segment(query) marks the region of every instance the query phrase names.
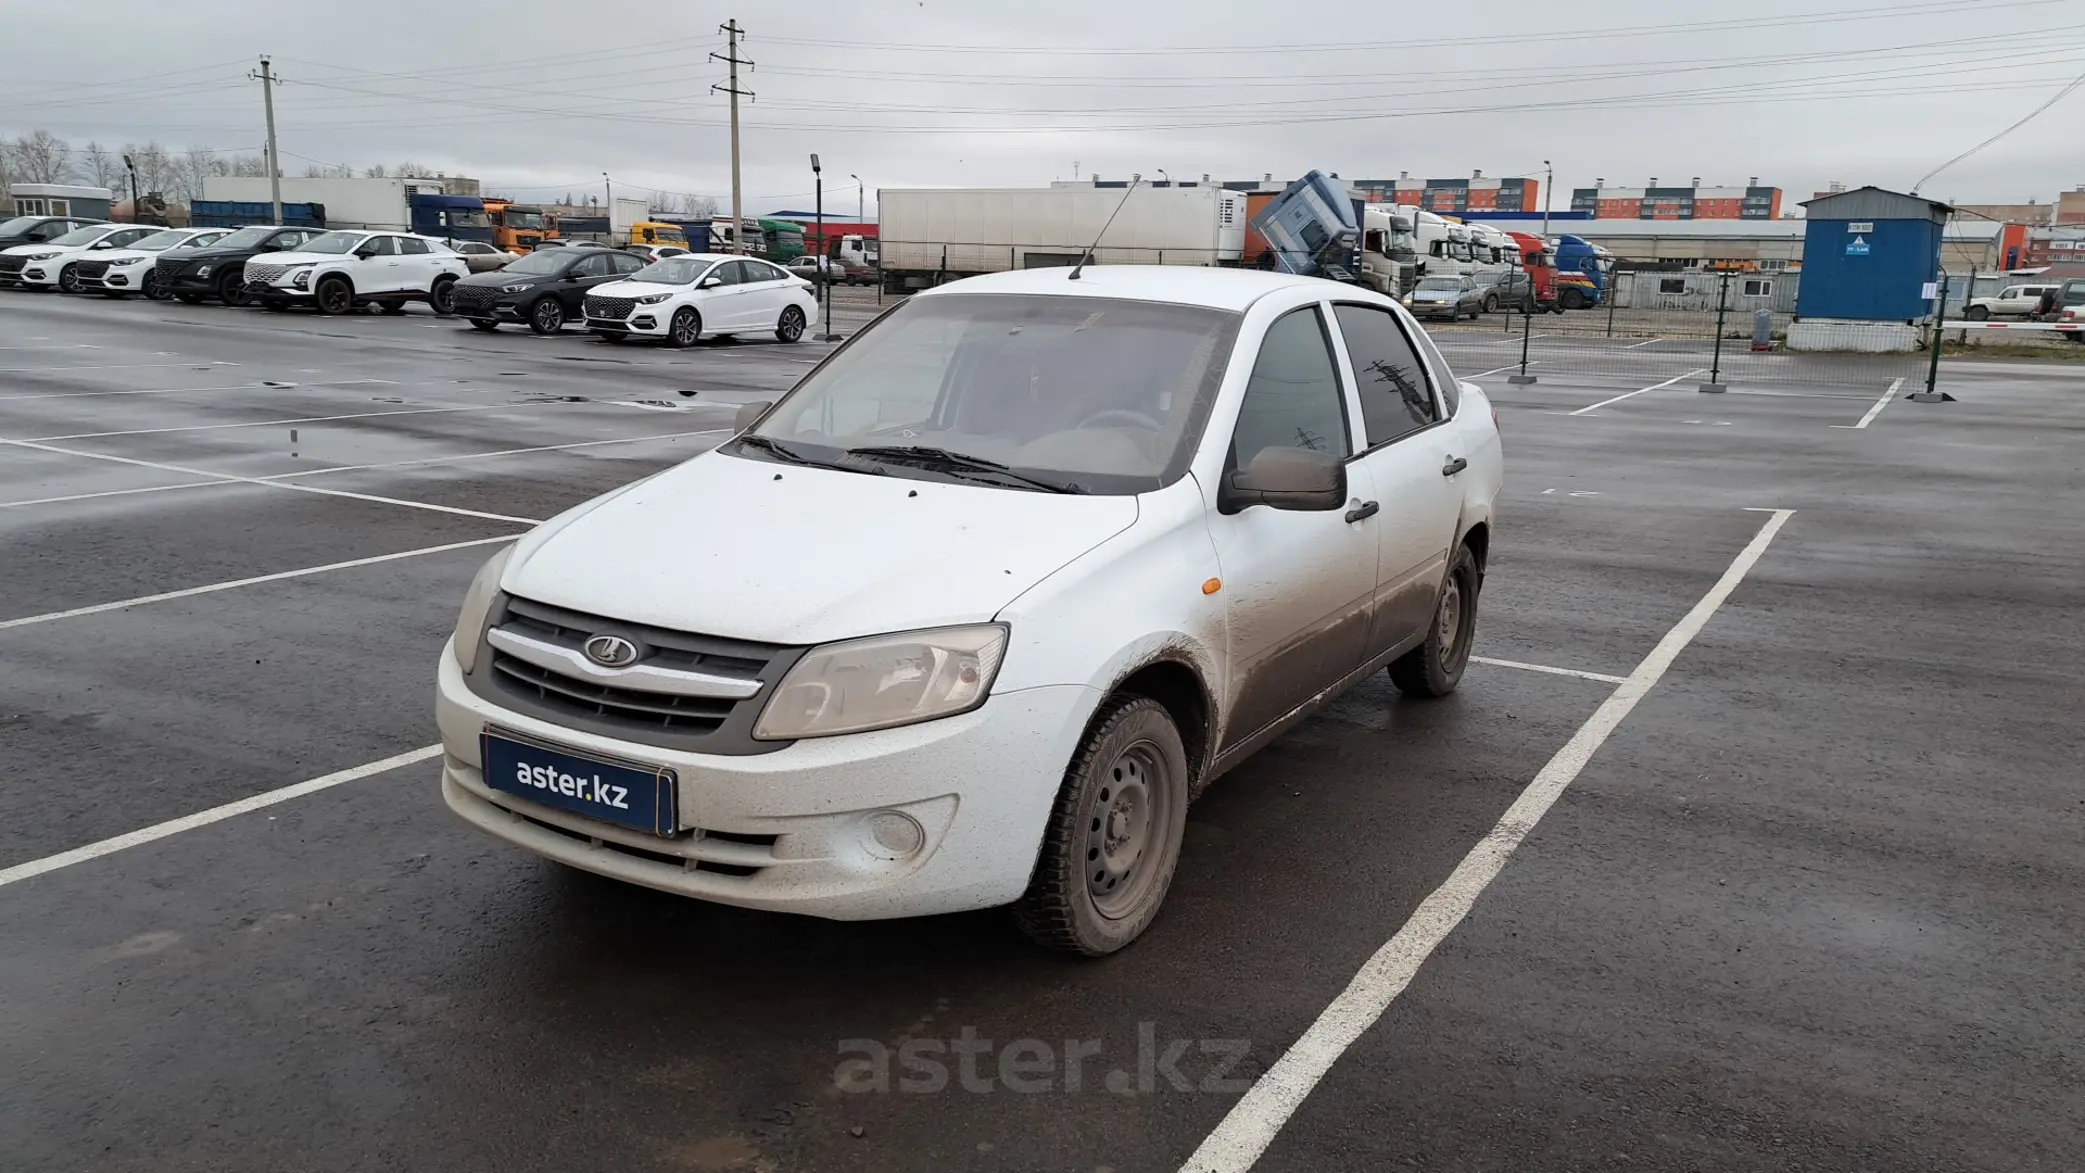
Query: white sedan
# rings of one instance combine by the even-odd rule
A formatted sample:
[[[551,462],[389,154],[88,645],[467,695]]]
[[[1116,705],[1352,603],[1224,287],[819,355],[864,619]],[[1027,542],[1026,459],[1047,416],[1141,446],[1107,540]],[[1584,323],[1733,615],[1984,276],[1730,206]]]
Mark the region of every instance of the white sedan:
[[[660,338],[675,346],[692,346],[703,337],[771,332],[783,342],[799,341],[818,304],[810,284],[763,260],[716,254],[692,254],[660,259],[626,279],[591,289],[584,303],[585,327],[602,339],[617,343],[630,336]]]
[[[156,300],[169,296],[159,288],[156,261],[174,249],[204,248],[230,234],[230,228],[168,228],[143,237],[127,247],[94,254],[75,266],[76,293],[98,292],[112,298],[120,298],[133,293],[142,293]]]
[[[0,282],[35,289],[57,288],[65,292],[77,292],[77,266],[81,261],[130,247],[136,242],[161,230],[155,226],[111,223],[102,223],[82,227],[40,244],[15,246],[0,254]]]

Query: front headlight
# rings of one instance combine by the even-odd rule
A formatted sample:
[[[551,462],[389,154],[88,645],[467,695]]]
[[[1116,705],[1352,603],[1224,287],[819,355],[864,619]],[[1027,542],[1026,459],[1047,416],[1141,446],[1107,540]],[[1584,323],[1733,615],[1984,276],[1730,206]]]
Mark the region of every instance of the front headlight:
[[[209,264],[203,264],[196,271],[196,276],[200,278],[208,277],[212,271],[213,266]]]
[[[508,284],[501,287],[503,293],[511,294],[523,292],[533,287],[531,283],[525,283]]]
[[[634,299],[636,304],[657,304],[665,301],[674,295],[668,293],[658,293],[660,294],[646,295]]]
[[[61,254],[54,252],[41,252],[26,255],[25,260],[32,262],[48,260],[56,257]]]
[[[125,266],[138,264],[144,261],[145,257],[134,256],[130,257],[117,258],[110,263],[114,266]]]
[[[1007,626],[997,623],[916,631],[858,639],[812,648],[785,676],[758,720],[752,736],[761,740],[780,740],[841,734],[900,726],[961,713],[982,705],[999,667],[1007,641]]]
[[[500,579],[514,549],[510,544],[490,558],[476,575],[465,595],[453,637],[455,653],[462,671],[466,673],[472,672],[490,609],[498,595]]]

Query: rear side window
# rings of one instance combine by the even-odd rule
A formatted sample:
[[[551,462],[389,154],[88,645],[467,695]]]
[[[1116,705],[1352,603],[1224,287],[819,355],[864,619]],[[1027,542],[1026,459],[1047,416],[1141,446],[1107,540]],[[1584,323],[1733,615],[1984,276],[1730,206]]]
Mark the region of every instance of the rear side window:
[[[1231,456],[1233,467],[1243,469],[1265,448],[1290,447],[1333,453],[1343,458],[1351,454],[1345,407],[1328,338],[1315,308],[1302,308],[1279,318],[1266,334],[1247,385],[1234,432]]]
[[[616,274],[627,274],[636,272],[644,267],[645,263],[642,258],[625,254],[618,253],[611,256],[610,262]]]
[[[397,238],[402,253],[409,255],[421,255],[428,254],[430,250],[427,241],[412,237]]]
[[[1437,421],[1438,417],[1424,364],[1393,314],[1389,310],[1357,305],[1337,305],[1335,313],[1355,375],[1366,440],[1370,448],[1390,442]]]

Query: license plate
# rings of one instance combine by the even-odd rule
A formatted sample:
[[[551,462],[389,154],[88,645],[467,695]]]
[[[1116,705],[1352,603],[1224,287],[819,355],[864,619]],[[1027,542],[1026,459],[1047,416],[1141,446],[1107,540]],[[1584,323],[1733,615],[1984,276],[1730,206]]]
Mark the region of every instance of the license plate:
[[[487,729],[480,735],[484,779],[491,788],[545,805],[660,836],[671,836],[677,832],[676,777],[671,769],[587,756]]]

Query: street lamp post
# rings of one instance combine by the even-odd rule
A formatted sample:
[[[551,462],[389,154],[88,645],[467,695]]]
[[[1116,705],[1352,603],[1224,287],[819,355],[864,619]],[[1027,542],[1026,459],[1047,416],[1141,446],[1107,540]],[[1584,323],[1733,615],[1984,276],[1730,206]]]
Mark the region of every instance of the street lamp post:
[[[850,173],[849,177],[857,183],[858,204],[857,221],[858,225],[865,223],[865,188],[859,176]]]
[[[1553,193],[1553,167],[1550,160],[1544,160],[1545,168],[1543,223],[1543,237],[1545,250],[1547,249],[1550,226],[1550,203]]]
[[[814,271],[820,297],[824,307],[824,332],[816,336],[816,340],[826,342],[837,341],[832,329],[831,316],[832,281],[829,269],[829,249],[823,228],[822,195],[822,170],[818,154],[814,153],[809,156],[814,174],[816,236],[819,253]]]

